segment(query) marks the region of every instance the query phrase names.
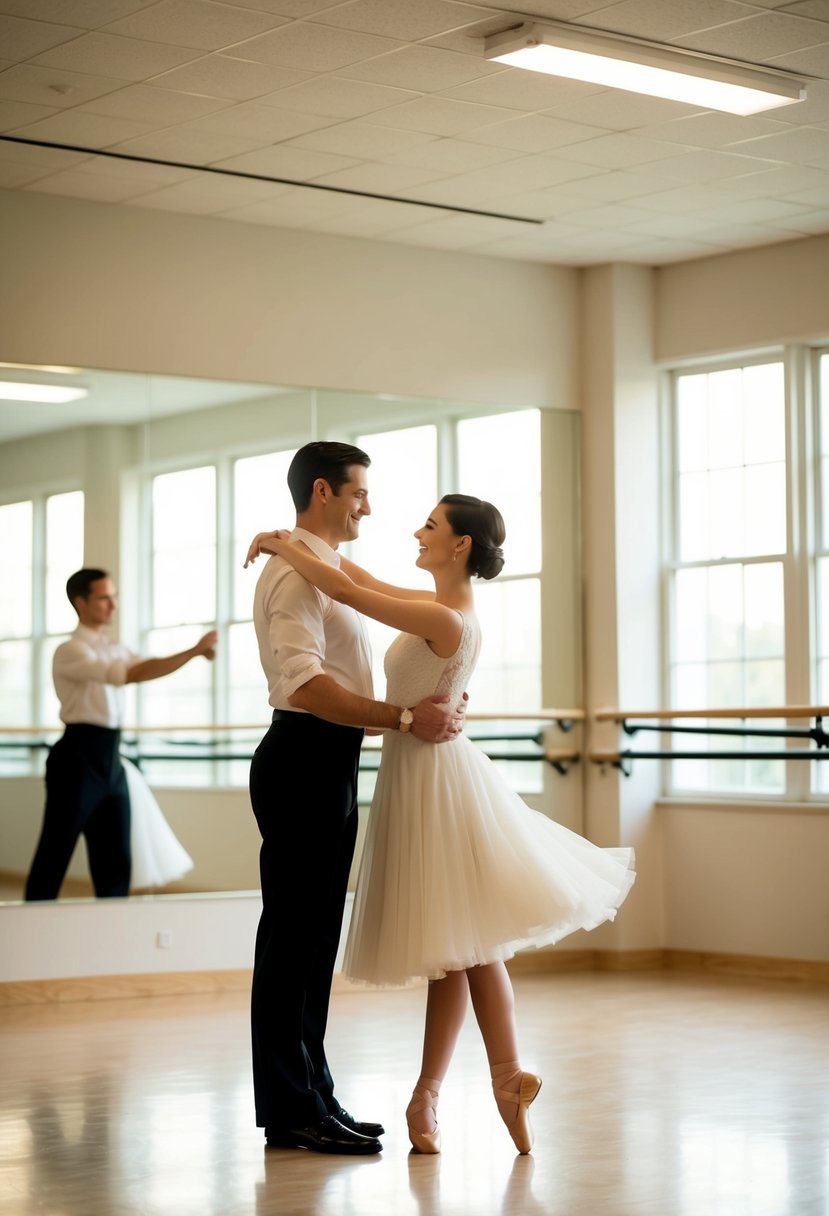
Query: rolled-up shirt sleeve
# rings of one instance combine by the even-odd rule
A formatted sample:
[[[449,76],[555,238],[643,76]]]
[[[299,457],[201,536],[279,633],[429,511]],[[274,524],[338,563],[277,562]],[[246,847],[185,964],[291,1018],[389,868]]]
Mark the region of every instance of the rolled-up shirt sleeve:
[[[315,588],[293,570],[287,570],[272,589],[265,603],[271,652],[279,674],[282,695],[289,697],[312,678],[325,673],[324,662],[326,645],[323,622],[330,601]]]
[[[67,680],[81,682],[90,682],[120,686],[126,684],[128,668],[138,659],[131,652],[124,657],[113,658],[103,657],[92,648],[79,639],[74,639],[57,647],[53,662],[53,675],[55,680]]]

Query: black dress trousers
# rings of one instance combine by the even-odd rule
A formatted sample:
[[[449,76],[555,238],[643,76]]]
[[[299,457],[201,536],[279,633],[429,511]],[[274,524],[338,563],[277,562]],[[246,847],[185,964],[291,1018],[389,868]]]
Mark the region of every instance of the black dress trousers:
[[[250,775],[251,802],[261,835],[260,870],[263,907],[256,940],[251,1009],[254,1088],[257,1126],[286,1129],[306,1126],[339,1110],[324,1048],[331,985],[341,932],[348,880],[357,836],[357,777],[363,730],[329,723],[309,714],[275,711],[274,721],[253,756]]]
[[[120,757],[120,731],[87,724],[70,724],[50,751],[46,765],[46,798],[42,830],[25,888],[25,900],[45,900],[57,898],[79,836],[85,836],[90,873],[96,897],[128,896],[131,875],[130,804],[126,776]]]

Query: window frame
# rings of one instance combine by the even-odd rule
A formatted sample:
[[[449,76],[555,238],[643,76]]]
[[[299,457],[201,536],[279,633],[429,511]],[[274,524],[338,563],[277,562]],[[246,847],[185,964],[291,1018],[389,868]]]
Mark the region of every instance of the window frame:
[[[661,591],[662,641],[662,704],[671,705],[671,679],[675,650],[675,578],[678,570],[736,564],[744,565],[780,561],[783,574],[784,614],[784,672],[785,704],[817,704],[817,562],[820,556],[829,557],[829,537],[821,537],[821,504],[829,493],[829,486],[821,485],[819,368],[821,356],[829,357],[829,344],[796,344],[684,361],[663,367],[661,375],[662,461],[662,548]],[[787,536],[786,553],[681,561],[679,557],[679,434],[676,386],[681,376],[756,366],[771,362],[782,362],[784,382]],[[661,761],[661,798],[688,804],[728,804],[772,806],[818,806],[829,801],[829,795],[814,787],[811,771],[817,765],[796,761],[784,761],[784,789],[766,794],[756,790],[690,789],[673,784],[671,760]],[[807,727],[807,719],[794,724]]]

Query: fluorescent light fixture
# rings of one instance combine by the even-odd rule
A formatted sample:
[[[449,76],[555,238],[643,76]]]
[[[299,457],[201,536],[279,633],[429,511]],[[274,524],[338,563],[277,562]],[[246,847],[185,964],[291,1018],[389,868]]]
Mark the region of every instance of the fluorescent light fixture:
[[[805,82],[790,75],[725,59],[560,23],[528,23],[485,39],[485,58],[535,71],[687,103],[704,108],[746,115],[801,101],[806,97]]]
[[[0,381],[0,400],[23,401],[42,403],[63,404],[89,396],[87,388],[29,383],[19,383],[4,381]]]

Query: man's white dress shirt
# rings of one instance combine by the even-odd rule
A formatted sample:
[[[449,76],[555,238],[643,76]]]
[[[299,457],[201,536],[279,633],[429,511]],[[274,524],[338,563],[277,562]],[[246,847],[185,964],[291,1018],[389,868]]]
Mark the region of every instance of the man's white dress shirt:
[[[140,657],[123,644],[113,641],[103,632],[79,625],[70,639],[56,648],[53,660],[53,681],[60,704],[60,718],[67,725],[80,723],[115,729],[120,728],[123,719],[124,703],[123,687],[126,682],[128,668],[139,661]]]
[[[262,666],[268,683],[269,703],[275,709],[293,710],[288,698],[300,687],[316,676],[325,674],[349,691],[366,698],[373,698],[370,650],[362,619],[357,612],[325,595],[309,583],[285,560],[275,555],[270,557],[259,578],[254,595],[253,618]],[[295,527],[290,540],[301,540],[317,557],[331,565],[339,567],[339,556],[327,543],[305,529]]]

